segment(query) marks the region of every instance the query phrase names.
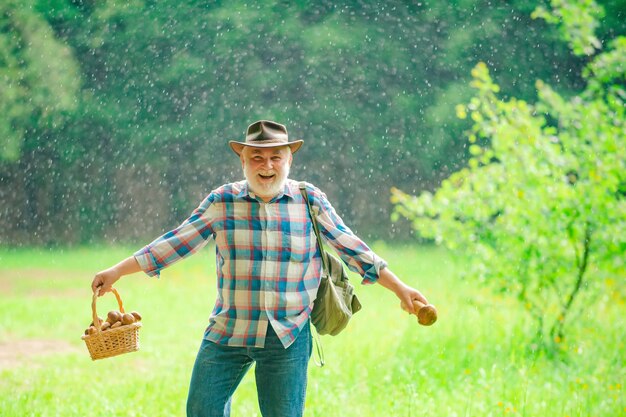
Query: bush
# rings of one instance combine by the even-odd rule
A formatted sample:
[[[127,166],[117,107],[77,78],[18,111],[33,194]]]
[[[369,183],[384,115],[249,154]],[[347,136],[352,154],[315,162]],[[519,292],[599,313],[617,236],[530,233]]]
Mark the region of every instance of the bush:
[[[414,198],[396,189],[392,190],[392,199],[396,206],[395,216],[402,215],[411,219],[418,234],[465,254],[470,260],[470,274],[493,285],[495,289],[515,295],[537,322],[536,339],[542,347],[554,352],[565,336],[565,327],[573,312],[584,307],[584,298],[599,293],[603,281],[625,273],[624,258],[626,249],[626,126],[624,118],[626,38],[620,37],[612,42],[608,51],[597,54],[582,72],[587,82],[585,89],[571,98],[564,98],[541,81],[537,81],[538,101],[533,105],[517,99],[502,100],[497,97],[499,86],[494,83],[485,64],[479,63],[472,72],[472,85],[478,92],[467,106],[457,106],[457,115],[463,119],[469,114],[475,125],[469,135],[471,157],[467,167],[451,175],[434,194],[426,193]],[[551,14],[543,10],[535,14],[563,23],[568,42],[577,54],[592,54],[598,45],[592,31],[585,31],[569,20],[574,18],[595,28],[599,8],[592,2],[565,4],[554,0]]]

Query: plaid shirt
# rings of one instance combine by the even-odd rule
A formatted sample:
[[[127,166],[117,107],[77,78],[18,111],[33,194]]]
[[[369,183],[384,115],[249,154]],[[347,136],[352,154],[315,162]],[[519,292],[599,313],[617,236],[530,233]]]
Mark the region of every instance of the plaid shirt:
[[[298,181],[287,180],[283,191],[267,204],[257,198],[244,181],[228,184],[212,191],[180,226],[158,238],[134,254],[143,271],[150,276],[157,276],[162,269],[199,250],[213,237],[216,242],[217,299],[205,333],[205,339],[230,346],[263,347],[268,324],[271,324],[285,347],[291,344],[308,321],[319,284],[322,266],[320,253],[304,199],[301,194]],[[307,190],[312,207],[317,217],[323,239],[335,249],[351,270],[360,274],[365,285],[375,282],[386,263],[380,258],[345,225],[328,201],[324,193],[307,183]]]

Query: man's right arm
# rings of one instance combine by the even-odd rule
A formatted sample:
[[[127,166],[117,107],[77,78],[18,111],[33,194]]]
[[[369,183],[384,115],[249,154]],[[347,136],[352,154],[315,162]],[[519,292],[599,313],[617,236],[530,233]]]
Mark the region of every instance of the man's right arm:
[[[139,264],[134,256],[132,256],[107,269],[97,273],[94,278],[91,286],[94,293],[96,292],[98,287],[101,287],[99,295],[101,296],[107,292],[111,291],[111,286],[123,276],[138,272],[142,270]]]
[[[142,271],[151,276],[159,275],[160,270],[190,255],[205,246],[212,233],[209,208],[213,203],[216,193],[212,191],[184,222],[175,229],[161,236],[134,254],[115,265],[96,274],[91,285],[93,293],[100,287],[100,296],[110,291],[113,284],[119,280],[122,276]]]

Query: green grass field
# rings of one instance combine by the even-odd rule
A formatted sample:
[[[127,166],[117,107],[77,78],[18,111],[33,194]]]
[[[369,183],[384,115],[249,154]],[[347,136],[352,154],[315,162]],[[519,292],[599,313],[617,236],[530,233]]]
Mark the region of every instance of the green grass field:
[[[341,336],[322,338],[327,364],[321,369],[310,363],[306,416],[443,416],[560,416],[626,416],[624,327],[625,301],[609,292],[579,317],[564,343],[568,360],[552,360],[529,353],[526,336],[531,324],[520,307],[511,300],[456,277],[463,265],[456,265],[451,254],[438,249],[419,247],[391,247],[380,244],[374,247],[399,276],[425,293],[439,309],[439,321],[430,328],[418,326],[415,318],[401,311],[397,298],[380,286],[356,286],[364,307]],[[161,280],[138,274],[124,278],[116,285],[128,309],[142,312],[141,351],[104,360],[92,361],[80,336],[91,320],[90,283],[94,273],[128,256],[132,250],[117,248],[52,250],[0,249],[0,416],[183,416],[191,367],[214,301],[214,251],[211,247],[163,272]],[[259,416],[252,371],[236,392],[232,416]],[[108,295],[97,302],[101,317],[116,306],[114,296]]]

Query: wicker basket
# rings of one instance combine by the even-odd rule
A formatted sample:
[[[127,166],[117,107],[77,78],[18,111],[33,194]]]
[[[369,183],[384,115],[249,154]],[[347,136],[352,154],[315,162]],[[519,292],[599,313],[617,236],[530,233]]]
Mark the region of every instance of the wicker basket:
[[[93,361],[139,350],[139,331],[142,323],[136,322],[131,324],[122,326],[104,331],[100,330],[99,326],[93,326],[97,329],[96,333],[89,335],[83,335],[82,338],[85,342]],[[93,324],[98,323],[98,317],[96,309],[96,302],[99,291],[93,294],[92,306]],[[112,288],[112,292],[116,297],[119,306],[119,310],[122,314],[125,312],[121,298],[116,289]]]

